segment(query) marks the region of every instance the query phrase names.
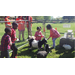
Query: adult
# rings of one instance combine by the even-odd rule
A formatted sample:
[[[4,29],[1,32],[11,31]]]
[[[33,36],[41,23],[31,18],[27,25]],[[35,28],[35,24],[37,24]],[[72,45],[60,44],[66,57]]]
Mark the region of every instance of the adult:
[[[25,22],[20,20],[23,20],[23,17],[22,16],[18,16],[18,18],[16,18],[16,22],[18,23],[18,27],[19,35],[19,42],[21,39],[21,33],[22,35],[23,41],[25,41],[24,36],[25,26]]]
[[[8,28],[6,27],[11,28],[12,28],[12,26],[11,22],[5,22],[5,27]],[[9,18],[11,16],[5,16],[5,21],[10,21]]]
[[[32,30],[32,22],[31,24],[32,20],[32,17],[30,16],[26,16],[26,20],[28,20],[27,23],[27,31],[29,27],[29,23],[30,21],[31,28]]]

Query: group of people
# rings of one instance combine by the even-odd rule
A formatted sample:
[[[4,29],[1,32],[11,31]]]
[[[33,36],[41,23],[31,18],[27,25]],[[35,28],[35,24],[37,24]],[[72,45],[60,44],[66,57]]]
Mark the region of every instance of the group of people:
[[[18,50],[17,47],[15,46],[15,42],[17,38],[16,38],[16,30],[18,28],[18,31],[19,31],[19,41],[21,37],[21,33],[22,33],[23,41],[26,40],[24,39],[24,31],[25,31],[25,21],[21,21],[21,20],[24,20],[22,16],[20,16],[16,19],[16,22],[14,22],[12,24],[10,22],[6,22],[5,25],[7,27],[5,28],[5,34],[3,36],[1,40],[1,58],[7,57],[6,58],[9,58],[9,52],[8,52],[9,49],[12,49],[14,51],[12,52],[11,58],[15,58],[17,56],[17,51]],[[53,48],[55,48],[55,41],[57,38],[60,37],[60,35],[58,31],[52,28],[52,26],[49,24],[46,27],[47,27],[47,30],[50,30],[50,35],[49,38],[47,40],[50,39],[50,37],[52,37],[52,41],[53,41]],[[35,35],[34,35],[35,36],[35,40],[38,40],[39,42],[42,38],[44,38],[44,35],[42,34],[42,32],[41,32],[41,27],[37,27],[37,31],[35,32]],[[8,19],[9,17],[5,17],[5,21],[9,21],[9,19]],[[28,24],[29,22],[26,22],[27,24],[26,24],[28,29],[29,24]],[[25,17],[26,20],[28,17]],[[32,27],[32,24],[31,24],[31,27]],[[30,21],[31,22],[31,21]]]
[[[11,25],[11,22],[6,22],[11,20],[9,20],[9,16],[5,16],[5,22],[6,20],[5,25],[5,32],[3,36],[2,35],[0,50],[1,48],[1,58],[5,58],[3,57],[9,58],[9,51],[7,50],[12,49],[13,51],[11,57],[12,58],[16,58],[17,54],[17,50],[18,50],[16,46],[15,45],[15,41],[17,40],[16,35],[16,29],[18,29],[19,33],[19,40],[20,42],[21,34],[22,32],[23,42],[25,40],[24,37],[25,26],[26,24],[28,30],[29,25],[29,21],[32,22],[32,17],[30,16],[25,16],[25,19],[22,17],[24,16],[18,16],[20,17],[16,18],[16,22],[13,22]],[[26,22],[22,20],[24,20],[29,20],[25,23]],[[32,23],[31,26],[32,28]]]
[[[16,18],[16,22],[18,25],[19,37],[19,41],[21,41],[21,33],[22,35],[23,41],[25,41],[24,36],[25,27],[26,25],[28,31],[29,23],[30,22],[32,28],[32,17],[30,16],[18,16],[18,18]],[[7,27],[11,28],[12,26],[11,22],[5,22],[5,27]],[[10,21],[9,18],[11,16],[5,16],[5,21]],[[26,21],[26,24],[24,20],[27,20],[29,21]]]
[[[53,27],[49,24],[46,26],[48,31],[49,29],[50,31],[50,35],[48,39],[47,40],[51,39],[49,38],[52,37],[53,44],[53,48],[55,48],[55,40],[60,37],[60,34],[56,29],[52,28]],[[37,32],[36,30],[34,37],[35,35],[35,40],[36,40],[40,41],[43,37],[44,39],[44,36],[41,31],[41,27],[37,27]]]

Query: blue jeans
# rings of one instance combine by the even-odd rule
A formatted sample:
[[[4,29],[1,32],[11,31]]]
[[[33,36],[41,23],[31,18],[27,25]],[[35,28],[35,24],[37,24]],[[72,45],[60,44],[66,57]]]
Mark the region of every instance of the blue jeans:
[[[53,38],[53,47],[55,47],[55,40],[58,38]]]

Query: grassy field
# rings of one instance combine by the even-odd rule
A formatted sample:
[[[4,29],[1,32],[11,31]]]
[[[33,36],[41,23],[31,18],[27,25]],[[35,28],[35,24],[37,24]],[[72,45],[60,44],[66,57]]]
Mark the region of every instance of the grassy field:
[[[56,45],[55,49],[53,49],[52,48],[51,53],[50,52],[47,56],[47,58],[74,58],[75,56],[74,55],[75,51],[73,50],[66,50],[62,48],[59,47],[60,38],[59,37],[56,41]],[[37,56],[37,49],[33,48],[34,49],[30,52],[28,48],[29,47],[27,43],[26,45],[25,45],[22,47],[18,49],[18,54],[17,58],[36,58]],[[67,30],[73,30],[74,33],[75,29],[75,24],[73,23],[60,23],[58,24],[51,24],[53,28],[57,28],[57,29],[59,32],[59,34],[60,32],[62,37],[64,34],[61,34],[67,32]],[[32,35],[34,36],[36,29],[37,26],[41,26],[42,28],[41,32],[42,31],[43,34],[43,24],[41,23],[33,23],[32,26],[33,24],[32,29]],[[3,34],[4,34],[4,30],[5,26],[4,24],[0,24],[0,41]],[[19,47],[27,42],[28,41],[23,41],[19,42],[16,42],[16,46]],[[53,43],[52,42],[52,38],[51,38],[47,41],[49,45],[51,48]],[[72,26],[69,28],[63,28],[63,24],[69,24]],[[48,38],[50,34],[50,33],[46,28],[46,38]],[[27,39],[28,35],[27,28],[25,30],[25,39]],[[16,33],[17,39],[18,37],[18,31],[17,29]],[[48,24],[50,23],[46,23],[45,26]],[[11,57],[11,52],[10,55]],[[22,38],[21,39],[22,41]]]

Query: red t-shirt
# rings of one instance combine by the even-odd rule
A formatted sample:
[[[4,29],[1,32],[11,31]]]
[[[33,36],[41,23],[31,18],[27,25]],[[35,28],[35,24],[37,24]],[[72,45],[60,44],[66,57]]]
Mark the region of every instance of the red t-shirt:
[[[25,30],[25,24],[24,26],[25,22],[26,21],[19,21],[24,19],[18,18],[16,20],[18,24],[18,30]]]
[[[50,28],[50,37],[51,37],[53,38],[51,39],[56,38],[60,37],[60,35],[58,31],[52,28],[51,30]]]
[[[5,28],[6,27],[12,28],[10,27],[12,27],[11,22],[5,22]],[[7,18],[5,18],[5,21],[11,21]],[[7,26],[6,24],[10,25],[11,26]]]
[[[11,39],[12,43],[14,43],[16,39],[16,32],[12,27],[11,30]]]
[[[39,31],[36,31],[34,37],[35,35],[35,40],[41,40],[43,36],[41,31],[37,32]]]

